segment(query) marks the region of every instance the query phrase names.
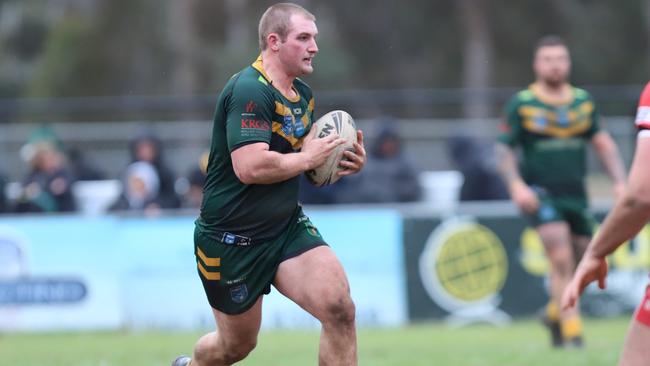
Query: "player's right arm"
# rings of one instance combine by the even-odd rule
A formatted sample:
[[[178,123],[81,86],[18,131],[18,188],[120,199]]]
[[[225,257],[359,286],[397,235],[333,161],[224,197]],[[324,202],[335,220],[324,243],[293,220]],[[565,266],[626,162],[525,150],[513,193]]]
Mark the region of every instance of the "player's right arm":
[[[622,244],[637,234],[650,219],[650,171],[647,167],[650,157],[650,82],[642,95],[636,121],[639,130],[636,149],[629,175],[627,188],[622,198],[619,199],[588,247],[579,265],[571,282],[565,291],[561,305],[565,308],[574,306],[578,298],[588,284],[597,280],[601,288],[605,288],[605,278],[607,271],[606,257]]]
[[[273,118],[276,107],[275,97],[267,85],[253,78],[244,78],[236,81],[229,95],[224,101],[224,107],[226,115],[226,123],[227,141],[234,172],[240,181],[245,184],[270,184],[280,182],[294,177],[305,171],[312,169],[324,163],[325,159],[331,154],[335,147],[346,141],[334,134],[324,138],[315,139],[315,128],[305,137],[301,151],[296,153],[281,153],[271,150],[270,146],[273,132]]]
[[[261,142],[245,145],[231,152],[231,157],[235,173],[241,182],[245,184],[270,184],[283,181],[299,175],[305,171],[313,169],[323,164],[327,158],[337,146],[346,141],[334,133],[323,138],[314,138],[316,129],[312,129],[307,136],[300,152],[283,154],[269,150],[269,144]]]
[[[522,178],[519,172],[516,156],[512,147],[517,143],[521,130],[519,116],[515,98],[507,105],[506,117],[501,126],[501,133],[495,148],[498,164],[498,170],[507,187],[513,202],[523,211],[527,213],[535,213],[540,205],[536,194],[525,182]]]

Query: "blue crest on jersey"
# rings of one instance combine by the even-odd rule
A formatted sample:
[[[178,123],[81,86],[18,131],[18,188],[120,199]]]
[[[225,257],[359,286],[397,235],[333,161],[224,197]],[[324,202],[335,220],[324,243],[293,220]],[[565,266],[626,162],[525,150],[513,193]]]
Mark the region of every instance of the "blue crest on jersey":
[[[294,123],[294,119],[292,115],[285,115],[284,118],[281,129],[286,136],[290,135],[293,133]]]
[[[230,291],[231,299],[236,303],[241,303],[245,301],[248,296],[248,290],[246,284],[241,284],[231,288]]]
[[[534,122],[537,127],[541,128],[545,128],[547,125],[547,121],[545,117],[541,115],[539,115],[534,118]]]
[[[293,133],[295,137],[299,138],[305,135],[306,131],[306,130],[301,120],[297,119],[294,125],[294,133]]]

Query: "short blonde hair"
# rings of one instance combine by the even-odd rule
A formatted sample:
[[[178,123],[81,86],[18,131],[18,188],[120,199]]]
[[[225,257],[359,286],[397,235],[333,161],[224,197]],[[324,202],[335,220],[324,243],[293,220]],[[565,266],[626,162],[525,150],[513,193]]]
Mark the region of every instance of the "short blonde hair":
[[[304,8],[296,4],[290,3],[278,3],[270,7],[265,11],[260,20],[258,29],[260,50],[264,51],[267,47],[267,43],[266,39],[270,33],[274,33],[278,34],[281,40],[285,41],[290,30],[291,24],[291,16],[294,14],[300,14],[310,20],[315,21],[315,16]]]

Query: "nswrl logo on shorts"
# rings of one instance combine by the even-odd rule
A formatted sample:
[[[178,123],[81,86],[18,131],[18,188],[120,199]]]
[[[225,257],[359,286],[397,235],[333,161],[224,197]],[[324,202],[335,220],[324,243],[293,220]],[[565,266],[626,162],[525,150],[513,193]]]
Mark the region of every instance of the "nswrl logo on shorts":
[[[241,303],[245,301],[248,296],[248,290],[246,284],[242,284],[235,286],[230,289],[231,299],[236,303]]]

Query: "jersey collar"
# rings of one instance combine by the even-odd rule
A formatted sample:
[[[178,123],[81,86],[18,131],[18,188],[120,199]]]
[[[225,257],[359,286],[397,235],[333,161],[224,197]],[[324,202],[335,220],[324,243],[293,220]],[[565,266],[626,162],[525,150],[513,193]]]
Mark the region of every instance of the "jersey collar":
[[[295,93],[297,97],[291,98],[285,95],[278,89],[273,86],[273,82],[264,69],[263,64],[262,55],[260,54],[256,60],[255,60],[251,66],[259,72],[265,80],[279,92],[288,100],[293,103],[300,101],[301,98],[300,95],[293,85],[291,86]]]
[[[569,89],[569,95],[565,98],[557,98],[549,96],[543,93],[540,86],[536,82],[529,85],[529,89],[537,99],[543,103],[554,106],[558,107],[567,105],[572,103],[575,98],[575,94],[573,88],[570,84],[566,84]]]

